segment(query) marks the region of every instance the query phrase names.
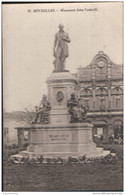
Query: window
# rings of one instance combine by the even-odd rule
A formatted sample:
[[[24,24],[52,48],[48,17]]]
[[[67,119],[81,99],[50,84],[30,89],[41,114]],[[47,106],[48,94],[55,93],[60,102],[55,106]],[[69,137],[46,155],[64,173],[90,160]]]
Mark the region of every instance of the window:
[[[105,101],[104,97],[101,97],[100,100],[100,110],[103,110],[104,112],[105,108]]]
[[[97,128],[97,134],[99,138],[103,133],[103,128],[99,127],[101,128]]]
[[[28,131],[24,131],[24,141],[28,141]]]
[[[9,128],[4,128],[4,135],[7,136],[5,135],[9,134],[8,129]]]
[[[117,119],[114,123],[114,136],[115,138],[119,138],[119,137],[123,138],[123,126],[122,121],[118,120]]]
[[[84,102],[85,106],[89,109],[89,98],[84,98]]]
[[[119,108],[120,106],[120,96],[116,96],[115,99],[115,108]]]

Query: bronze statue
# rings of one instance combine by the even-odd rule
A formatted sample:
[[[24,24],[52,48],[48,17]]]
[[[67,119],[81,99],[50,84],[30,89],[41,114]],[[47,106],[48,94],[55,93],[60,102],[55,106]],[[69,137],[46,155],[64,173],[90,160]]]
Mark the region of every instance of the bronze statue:
[[[32,124],[41,123],[48,123],[49,121],[47,120],[49,120],[48,116],[49,118],[49,114],[50,108],[51,110],[50,104],[47,99],[47,96],[45,95],[43,95],[42,99],[39,106],[35,106],[36,111],[36,115],[34,121],[33,120]]]
[[[87,116],[87,108],[84,103],[85,102],[82,102],[81,98],[79,98],[78,103],[77,117],[79,121],[80,121],[84,120]]]
[[[64,33],[63,27],[64,28],[63,24],[60,24],[59,27],[59,32],[55,34],[55,38],[53,52],[53,56],[55,57],[55,61],[53,62],[55,66],[55,71],[60,72],[58,71],[63,71],[65,68],[65,61],[66,57],[70,56],[68,54],[68,44],[66,43],[70,43],[70,40],[68,35],[65,31]]]
[[[77,116],[77,114],[76,109],[77,111],[78,102],[75,96],[75,93],[72,93],[71,96],[72,97],[68,100],[67,105],[69,108],[69,112],[71,115],[71,122],[74,122],[76,120]]]
[[[68,100],[67,105],[69,108],[69,112],[71,115],[71,121],[69,122],[79,122],[84,120],[87,116],[87,109],[83,102],[82,103],[81,99],[77,100],[75,96],[75,93],[72,93],[71,96],[70,100]]]

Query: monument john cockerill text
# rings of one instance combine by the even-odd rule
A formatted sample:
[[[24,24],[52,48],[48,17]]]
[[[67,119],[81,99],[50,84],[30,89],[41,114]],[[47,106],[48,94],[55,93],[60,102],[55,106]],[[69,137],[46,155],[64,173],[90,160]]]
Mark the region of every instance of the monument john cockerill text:
[[[55,66],[55,71],[61,71],[65,70],[65,62],[67,57],[69,56],[68,51],[68,43],[70,43],[70,39],[69,38],[68,33],[67,33],[63,30],[64,28],[63,24],[60,24],[59,27],[59,32],[55,34],[55,38],[53,52],[53,56],[55,57],[55,61],[53,62]]]

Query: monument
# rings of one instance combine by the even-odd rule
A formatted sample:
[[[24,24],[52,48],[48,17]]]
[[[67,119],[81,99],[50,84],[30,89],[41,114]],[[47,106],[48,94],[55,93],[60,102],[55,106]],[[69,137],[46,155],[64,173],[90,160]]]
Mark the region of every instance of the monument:
[[[30,131],[30,143],[26,150],[19,153],[23,156],[28,156],[31,158],[35,158],[40,156],[52,158],[55,157],[59,157],[66,158],[70,156],[75,157],[86,155],[88,157],[92,157],[108,155],[109,151],[104,151],[103,148],[97,148],[92,138],[92,124],[85,122],[87,115],[87,107],[83,103],[77,96],[77,87],[78,83],[76,78],[67,70],[65,68],[66,59],[68,56],[68,44],[70,41],[68,34],[63,31],[64,27],[61,23],[59,26],[59,32],[55,36],[54,47],[53,54],[55,58],[54,63],[54,70],[50,76],[48,77],[46,82],[48,86],[48,98],[44,95],[39,107],[36,107],[36,116],[29,127]]]

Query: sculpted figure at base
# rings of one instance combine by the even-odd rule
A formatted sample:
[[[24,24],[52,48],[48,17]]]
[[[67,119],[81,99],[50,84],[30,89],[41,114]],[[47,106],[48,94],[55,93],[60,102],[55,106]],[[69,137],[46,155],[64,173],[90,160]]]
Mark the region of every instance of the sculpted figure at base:
[[[51,110],[50,104],[47,99],[47,96],[45,95],[43,95],[42,99],[39,106],[35,106],[36,111],[36,115],[34,121],[33,120],[32,124],[41,123],[48,123],[49,121],[49,114],[50,108]]]
[[[55,38],[53,52],[53,56],[55,57],[55,61],[53,62],[55,66],[55,70],[53,71],[58,71],[56,72],[63,71],[65,68],[65,61],[66,57],[70,56],[68,54],[68,44],[66,43],[70,43],[70,40],[68,35],[65,31],[64,33],[63,27],[64,28],[63,24],[60,24],[59,27],[59,32],[55,34]]]
[[[84,101],[83,103],[80,97],[78,100],[78,117],[79,121],[80,121],[84,120],[87,116],[87,110],[88,110],[84,103]]]
[[[71,115],[71,121],[69,122],[79,122],[84,120],[87,116],[87,109],[83,102],[82,103],[81,99],[79,99],[77,100],[75,96],[75,93],[72,93],[71,96],[70,100],[68,100],[67,105],[69,108],[69,112]]]
[[[72,93],[71,96],[72,97],[68,100],[67,105],[69,108],[69,110],[68,110],[71,115],[71,121],[69,122],[75,122],[75,120],[77,117],[76,108],[77,110],[78,103],[77,99],[75,97],[75,93]]]

